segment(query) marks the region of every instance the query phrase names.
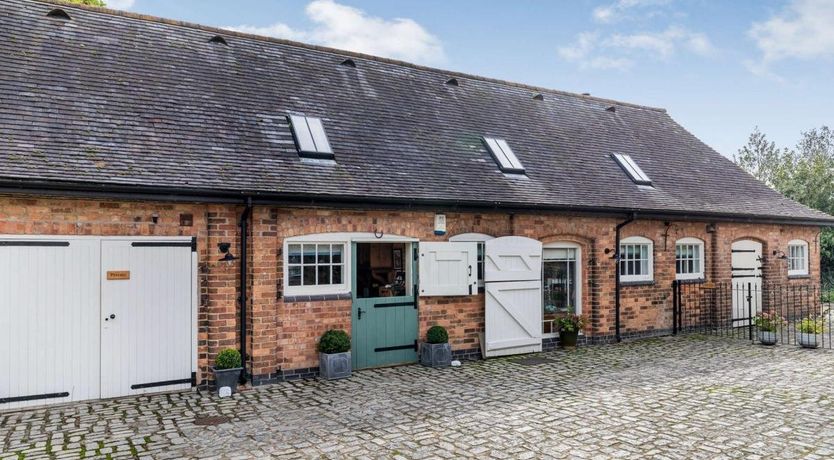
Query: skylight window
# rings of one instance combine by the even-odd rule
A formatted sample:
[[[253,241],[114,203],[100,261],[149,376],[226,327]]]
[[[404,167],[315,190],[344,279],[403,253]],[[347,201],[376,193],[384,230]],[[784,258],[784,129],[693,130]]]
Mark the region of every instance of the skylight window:
[[[497,162],[502,172],[516,174],[523,174],[525,169],[504,139],[501,139],[489,137],[484,137],[483,139],[488,149]]]
[[[625,154],[615,153],[612,156],[624,171],[629,175],[633,182],[639,185],[651,185],[652,181],[630,156]]]
[[[289,117],[293,133],[300,156],[304,157],[324,159],[333,159],[334,156],[320,118],[308,117],[301,115],[290,115]]]

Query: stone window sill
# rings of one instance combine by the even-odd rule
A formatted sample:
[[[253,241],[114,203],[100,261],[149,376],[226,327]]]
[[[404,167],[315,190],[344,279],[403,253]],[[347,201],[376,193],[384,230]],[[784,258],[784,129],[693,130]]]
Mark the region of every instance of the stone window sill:
[[[286,303],[311,302],[322,301],[347,300],[353,299],[351,293],[342,293],[338,294],[331,294],[309,295],[304,295],[284,296],[282,300]]]

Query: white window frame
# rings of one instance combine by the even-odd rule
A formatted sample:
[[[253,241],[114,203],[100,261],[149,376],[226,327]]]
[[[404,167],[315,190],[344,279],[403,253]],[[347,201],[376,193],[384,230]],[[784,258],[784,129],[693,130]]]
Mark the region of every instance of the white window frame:
[[[705,245],[703,240],[692,237],[686,237],[677,240],[675,246],[675,271],[677,280],[701,280],[705,279]],[[678,257],[678,246],[694,246],[698,248],[699,256],[699,271],[694,273],[677,273]]]
[[[583,310],[582,306],[583,298],[582,296],[583,292],[582,288],[583,284],[582,247],[580,244],[569,242],[553,242],[543,244],[542,261],[542,268],[549,259],[545,256],[545,252],[549,249],[575,249],[576,272],[575,276],[576,314],[581,315]],[[554,337],[558,336],[558,332],[542,335],[545,337]],[[544,287],[544,277],[542,277],[542,290]],[[583,335],[582,330],[579,335]]]
[[[309,295],[327,295],[350,294],[352,287],[352,270],[353,262],[352,243],[372,242],[381,243],[418,243],[418,239],[394,235],[384,235],[378,238],[371,232],[335,232],[317,234],[301,235],[285,238],[283,242],[282,260],[283,276],[283,296],[287,297]],[[344,244],[342,283],[338,285],[289,286],[288,252],[289,244]],[[404,262],[411,259],[411,254],[403,254]],[[407,272],[407,276],[412,276],[410,268]]]
[[[803,240],[796,239],[789,241],[786,253],[788,264],[788,276],[805,276],[809,275],[809,243]],[[798,269],[791,269],[792,261],[799,258],[794,256],[792,253],[794,248],[801,248],[803,252],[802,259],[802,267]]]
[[[478,244],[478,250],[482,258],[478,263],[481,269],[481,272],[485,272],[485,242],[494,238],[496,238],[490,235],[481,233],[464,233],[449,237],[449,242],[474,242]],[[478,285],[479,289],[484,287],[484,278],[478,278]]]
[[[618,252],[617,268],[619,271],[623,255],[622,246],[627,245],[648,245],[647,253],[648,257],[647,262],[647,273],[639,275],[630,275],[620,272],[620,283],[645,282],[649,282],[653,281],[653,266],[654,262],[653,245],[653,241],[647,238],[639,236],[631,236],[620,240],[620,248],[617,248]]]

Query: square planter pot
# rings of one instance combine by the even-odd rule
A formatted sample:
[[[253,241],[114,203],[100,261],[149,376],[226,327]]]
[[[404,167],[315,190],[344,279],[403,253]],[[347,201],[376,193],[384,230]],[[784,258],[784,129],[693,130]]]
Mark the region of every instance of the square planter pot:
[[[243,368],[238,368],[218,370],[213,367],[212,368],[215,378],[215,385],[218,392],[223,387],[230,387],[232,394],[237,393],[237,387],[241,372],[242,372]]]
[[[764,345],[775,345],[777,342],[777,335],[775,331],[759,331],[758,337],[761,344]]]
[[[451,348],[449,343],[442,343],[436,344],[426,343],[422,343],[420,350],[420,361],[423,366],[438,368],[450,367],[452,358],[451,353]]]
[[[822,336],[819,334],[806,333],[798,332],[796,335],[797,343],[804,348],[818,348],[822,343]]]
[[[319,353],[320,361],[319,372],[322,379],[332,380],[351,377],[352,365],[351,352],[347,352],[330,354]]]
[[[579,331],[565,331],[559,330],[559,345],[564,348],[574,348],[577,344]]]

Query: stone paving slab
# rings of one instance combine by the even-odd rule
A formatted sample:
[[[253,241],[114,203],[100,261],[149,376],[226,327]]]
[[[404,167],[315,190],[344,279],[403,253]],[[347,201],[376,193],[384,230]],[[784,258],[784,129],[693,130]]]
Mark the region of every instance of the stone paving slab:
[[[674,338],[650,339],[614,345],[590,346],[538,355],[554,361],[533,366],[517,363],[518,356],[466,363],[461,368],[435,369],[412,366],[355,372],[351,380],[329,381],[306,380],[259,387],[223,400],[203,391],[124,398],[0,414],[0,459],[74,458],[221,459],[268,458],[327,459],[355,458],[420,459],[485,458],[662,459],[834,459],[834,352],[786,346],[765,347],[738,340],[692,335]],[[196,426],[195,416],[227,416],[230,422],[215,426]]]

